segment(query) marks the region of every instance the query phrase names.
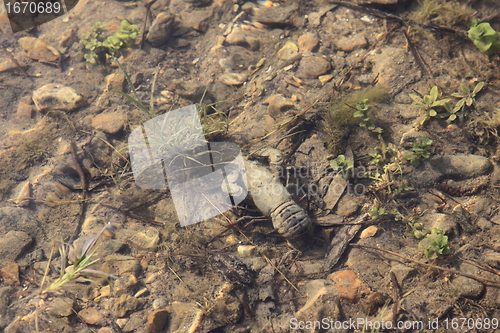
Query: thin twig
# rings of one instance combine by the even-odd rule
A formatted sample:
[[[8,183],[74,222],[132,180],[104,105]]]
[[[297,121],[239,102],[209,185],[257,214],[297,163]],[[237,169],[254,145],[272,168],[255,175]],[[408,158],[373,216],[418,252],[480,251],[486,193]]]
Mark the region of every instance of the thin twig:
[[[476,260],[472,259],[466,259],[461,257],[457,257],[461,260],[472,265],[481,269],[500,276],[500,272],[490,267],[485,266],[477,262]]]
[[[417,64],[425,75],[430,76],[430,73],[421,55],[417,49],[414,43],[412,42],[407,30],[409,29],[403,29],[403,30],[408,46],[409,49],[413,55]]]
[[[79,175],[82,189],[82,200],[80,208],[80,212],[76,227],[74,233],[70,239],[70,242],[75,240],[78,236],[81,230],[81,228],[85,218],[86,201],[87,193],[87,188],[88,184],[86,178],[85,173],[76,155],[76,149],[75,144],[72,140],[70,143],[70,149],[74,164],[76,170]]]
[[[118,211],[131,218],[156,225],[163,226],[165,225],[165,223],[145,218],[132,213],[127,209],[119,208],[121,207],[116,207],[103,203],[99,203],[99,205]]]
[[[190,292],[194,292],[192,290],[182,279],[170,266],[168,263],[168,259],[167,262],[167,266],[171,272],[175,275],[178,280],[179,278],[179,281],[183,283]]]
[[[459,275],[484,283],[488,283],[496,287],[500,287],[500,281],[494,280],[489,279],[474,275],[465,273],[455,270],[441,267],[436,265],[428,264],[409,258],[391,251],[379,248],[366,245],[354,244],[350,244],[350,246],[375,250],[387,253],[392,255],[414,263],[427,267],[458,275]]]

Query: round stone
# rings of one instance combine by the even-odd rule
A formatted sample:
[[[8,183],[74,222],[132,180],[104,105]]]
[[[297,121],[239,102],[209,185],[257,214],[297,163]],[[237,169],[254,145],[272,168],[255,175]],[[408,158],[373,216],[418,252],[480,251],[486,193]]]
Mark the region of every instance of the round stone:
[[[127,120],[126,114],[119,112],[112,113],[105,113],[97,115],[92,121],[92,126],[96,129],[101,130],[106,133],[111,134],[116,134],[122,130]]]

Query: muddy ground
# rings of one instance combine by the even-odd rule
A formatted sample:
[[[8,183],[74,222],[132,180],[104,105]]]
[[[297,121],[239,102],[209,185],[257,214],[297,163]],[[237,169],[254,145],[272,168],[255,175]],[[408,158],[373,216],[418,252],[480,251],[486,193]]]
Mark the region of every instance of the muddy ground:
[[[6,332],[286,332],[298,330],[321,332],[362,332],[364,320],[383,322],[385,328],[373,331],[424,332],[494,332],[499,325],[500,212],[498,131],[500,126],[499,54],[485,55],[466,37],[472,18],[486,21],[500,31],[499,4],[495,1],[355,1],[346,3],[322,1],[266,1],[252,2],[216,0],[98,1],[81,0],[71,12],[42,26],[12,34],[4,11],[0,16],[0,157],[0,248],[1,258],[0,327]],[[256,208],[250,196],[236,208],[204,222],[181,228],[170,191],[139,188],[134,180],[127,142],[130,132],[152,117],[149,107],[152,95],[156,116],[196,102],[208,140],[236,143],[247,158],[268,166],[264,148],[277,148],[283,152],[280,181],[310,218],[311,230],[300,238],[288,239],[273,229],[273,221]],[[89,51],[80,41],[100,21],[111,35],[125,18],[141,30],[138,38],[115,54],[123,68],[102,52],[94,65],[85,60]],[[461,83],[471,90],[483,81],[485,86],[448,123],[450,112],[437,105],[438,115],[424,119],[425,112],[409,95],[429,95],[435,85],[440,97],[456,106]],[[51,288],[65,267],[68,275],[87,241],[108,226],[97,244],[93,276],[76,276],[62,286]],[[73,88],[64,107],[37,90],[50,83]],[[356,169],[339,165],[346,177],[335,176],[339,154],[352,161]],[[364,117],[355,117],[356,105],[367,97],[369,108]],[[147,108],[142,110],[114,89],[137,97]],[[129,74],[136,96],[125,80],[124,70]],[[433,143],[422,149],[422,138]],[[146,37],[143,29],[157,32]],[[311,328],[317,320],[323,327]],[[62,244],[67,253],[57,251]]]

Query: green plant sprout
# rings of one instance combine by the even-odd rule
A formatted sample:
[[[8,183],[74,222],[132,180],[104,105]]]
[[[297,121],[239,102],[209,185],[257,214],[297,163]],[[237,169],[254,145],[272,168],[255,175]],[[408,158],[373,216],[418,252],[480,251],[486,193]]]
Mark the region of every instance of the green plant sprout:
[[[206,89],[202,96],[200,102],[196,104],[196,108],[198,112],[204,133],[206,139],[210,141],[214,140],[218,137],[226,135],[229,129],[230,124],[228,121],[228,115],[225,113],[217,109],[215,106],[220,103],[224,103],[226,101],[221,101],[208,104],[203,103],[207,89]]]
[[[84,55],[84,57],[90,64],[95,64],[97,59],[106,53],[114,57],[117,51],[124,47],[130,47],[139,34],[139,26],[132,24],[126,20],[122,20],[119,30],[112,35],[105,37],[103,35],[106,31],[103,24],[100,22],[96,22],[90,33],[87,33],[83,35],[80,41],[90,52]]]
[[[416,168],[420,165],[422,159],[426,159],[430,157],[431,154],[430,149],[432,145],[433,140],[426,138],[417,138],[413,144],[411,151],[405,151],[402,157],[403,161],[407,161],[411,163],[412,166]]]
[[[74,258],[70,258],[66,253],[65,247],[61,246],[59,250],[61,257],[61,269],[59,278],[50,284],[47,288],[43,289],[43,280],[41,286],[41,293],[43,294],[56,291],[65,284],[81,276],[107,276],[114,277],[103,272],[88,268],[100,260],[98,259],[91,260],[97,249],[97,245],[99,240],[106,232],[110,232],[112,226],[109,222],[102,230],[87,243],[86,242],[80,252],[81,253],[75,253]],[[72,266],[66,266],[67,260],[72,259]]]
[[[371,211],[368,212],[372,220],[379,219],[388,214],[384,208],[379,208],[375,206],[374,206]]]
[[[421,240],[418,246],[422,249],[426,258],[433,260],[439,257],[450,253],[450,248],[448,240],[448,236],[446,236],[440,228],[433,228],[430,235],[429,233],[425,238]]]
[[[500,49],[500,33],[493,29],[489,23],[485,22],[478,24],[478,20],[474,20],[468,32],[468,36],[473,42],[480,51],[488,55],[491,55]]]
[[[426,95],[422,98],[414,94],[409,94],[409,97],[414,101],[416,106],[424,110],[425,112],[420,121],[420,125],[424,125],[431,117],[437,117],[439,109],[444,109],[449,112],[452,107],[450,103],[450,99],[444,99],[438,100],[439,94],[438,86],[434,86],[430,91],[429,95]]]
[[[479,82],[471,92],[470,88],[465,84],[461,83],[459,87],[459,92],[450,94],[456,98],[460,98],[460,100],[456,103],[454,108],[450,111],[450,115],[447,120],[447,122],[451,122],[455,120],[457,116],[456,115],[457,113],[465,108],[465,106],[470,107],[474,105],[475,101],[475,97],[483,88],[485,86],[485,82]],[[463,117],[463,111],[460,116]]]
[[[375,133],[379,133],[379,134],[383,133],[383,129],[379,127],[375,126],[368,114],[370,107],[367,102],[369,98],[365,98],[359,102],[357,102],[355,106],[356,110],[353,115],[356,118],[362,118],[362,121],[358,124],[362,127],[366,127],[369,130]]]
[[[334,159],[330,161],[330,165],[334,172],[335,171],[341,171],[346,174],[354,168],[354,162],[346,158],[345,155],[341,154],[342,155],[339,155]]]

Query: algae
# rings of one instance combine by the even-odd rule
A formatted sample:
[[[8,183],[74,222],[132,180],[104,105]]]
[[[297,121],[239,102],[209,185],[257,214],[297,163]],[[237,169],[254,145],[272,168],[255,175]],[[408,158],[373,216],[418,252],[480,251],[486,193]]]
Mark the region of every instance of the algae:
[[[322,129],[324,140],[329,151],[334,154],[338,154],[342,145],[353,126],[358,126],[363,119],[353,116],[357,110],[355,104],[367,98],[371,104],[381,103],[387,96],[387,90],[383,87],[379,85],[375,85],[351,93],[339,100],[333,96],[331,100],[322,105],[321,110],[324,114],[324,119],[322,123]]]

